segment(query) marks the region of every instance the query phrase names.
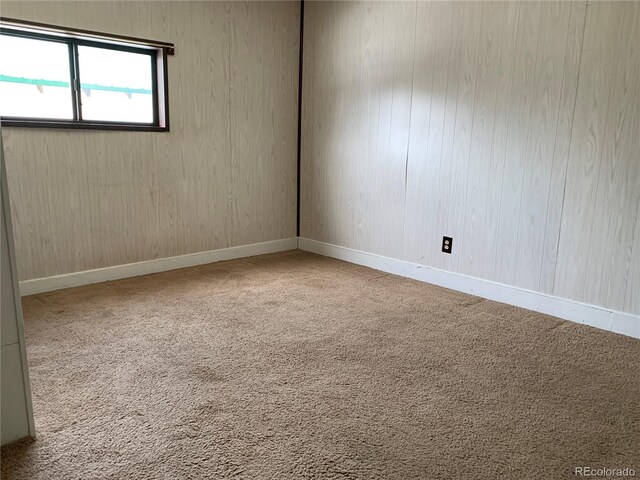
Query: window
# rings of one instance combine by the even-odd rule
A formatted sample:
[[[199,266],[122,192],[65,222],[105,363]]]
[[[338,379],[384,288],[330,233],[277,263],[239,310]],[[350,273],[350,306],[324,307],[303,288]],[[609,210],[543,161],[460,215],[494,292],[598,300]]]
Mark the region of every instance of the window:
[[[0,118],[3,126],[20,126],[168,131],[167,54],[173,54],[172,44],[48,26],[2,18],[0,26]]]

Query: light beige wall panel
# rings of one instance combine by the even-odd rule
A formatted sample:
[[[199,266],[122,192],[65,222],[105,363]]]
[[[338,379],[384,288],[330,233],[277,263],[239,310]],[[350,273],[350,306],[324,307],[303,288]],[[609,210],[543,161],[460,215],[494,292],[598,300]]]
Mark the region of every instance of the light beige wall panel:
[[[263,97],[269,101],[264,110],[265,124],[270,127],[273,140],[270,153],[276,162],[276,175],[265,174],[263,178],[269,179],[272,189],[264,189],[267,204],[274,205],[273,209],[282,212],[277,222],[265,222],[271,229],[271,235],[280,235],[280,232],[296,232],[297,184],[296,176],[298,152],[297,144],[298,130],[298,68],[300,53],[299,47],[300,25],[300,5],[291,8],[291,4],[282,2],[268,7],[271,17],[274,40],[265,52],[265,58],[275,57],[275,64],[273,68],[265,63],[265,72],[270,76],[270,84],[264,87],[269,89],[270,95]],[[266,168],[274,168],[266,161]]]
[[[311,198],[319,196],[321,177],[318,173],[320,165],[314,158],[327,156],[326,150],[321,149],[319,145],[330,146],[329,142],[321,143],[315,139],[324,135],[326,127],[323,121],[313,126],[306,119],[317,107],[313,99],[322,94],[326,103],[331,103],[331,96],[327,96],[323,74],[331,69],[331,64],[323,53],[328,51],[324,46],[328,40],[326,31],[319,28],[325,21],[329,13],[329,9],[323,7],[317,2],[307,2],[305,6],[305,39],[302,54],[303,76],[303,90],[308,89],[314,91],[316,95],[304,96],[301,108],[301,118],[303,125],[301,136],[301,157],[300,174],[301,180],[300,203],[300,235],[309,238],[318,238],[324,214],[318,206],[312,206]]]
[[[441,173],[443,149],[447,116],[447,90],[450,58],[457,53],[457,30],[452,27],[460,18],[460,10],[450,3],[418,2],[416,39],[410,133],[407,169],[407,185],[403,241],[403,258],[416,263],[425,262],[428,255],[432,255],[433,249],[437,249],[438,240],[436,231],[431,227],[436,221],[438,210],[436,206],[440,187],[439,177]],[[422,33],[427,31],[433,33],[433,37]],[[449,108],[449,118],[455,117]]]
[[[638,49],[640,5],[633,2],[589,4],[580,77],[566,183],[566,189],[554,290],[557,295],[617,309],[629,309],[628,292],[629,285],[634,284],[636,272],[630,269],[640,193],[640,163],[636,160],[640,144],[638,137],[638,112],[640,108],[638,84],[640,61]]]
[[[291,118],[297,118],[297,78],[286,74],[286,66],[297,64],[298,48],[292,48],[295,44],[286,40],[296,38],[300,12],[285,5],[255,5],[234,3],[229,6],[229,23],[231,30],[231,57],[238,60],[230,63],[230,109],[231,113],[230,134],[232,149],[232,178],[233,236],[247,243],[253,243],[259,238],[287,228],[292,225],[271,221],[268,211],[273,204],[285,211],[295,210],[295,197],[292,201],[285,193],[295,190],[295,182],[273,173],[274,165],[277,172],[291,169],[291,159],[296,157],[296,143],[287,143],[285,139],[297,136],[297,124],[291,124]],[[274,109],[277,104],[288,104],[288,109]],[[246,164],[254,167],[247,170]]]
[[[493,280],[512,285],[514,284],[518,235],[518,221],[522,200],[522,187],[527,153],[530,149],[529,142],[530,122],[532,107],[536,100],[533,96],[537,48],[540,32],[540,22],[542,7],[541,2],[520,2],[517,26],[515,61],[513,68],[513,83],[508,94],[510,98],[510,112],[508,122],[506,157],[501,186],[500,217],[496,239],[496,246],[498,254],[496,258],[496,276]]]
[[[606,121],[606,113],[610,95],[611,72],[614,66],[615,44],[613,40],[619,28],[618,22],[621,18],[615,9],[592,4],[588,8],[581,64],[581,71],[587,73],[581,75],[579,82],[571,141],[558,255],[558,262],[555,275],[554,294],[575,299],[575,292],[584,291],[586,284],[586,262],[589,252],[589,244],[595,201],[598,168],[602,151],[602,139]],[[601,10],[597,16],[593,16],[593,7]]]
[[[336,107],[336,82],[331,82],[330,78],[335,75],[337,57],[333,55],[332,42],[338,41],[332,29],[323,27],[332,24],[330,20],[334,13],[334,5],[321,2],[306,2],[305,7],[305,33],[303,57],[303,89],[302,116],[303,122],[301,148],[301,235],[310,238],[325,238],[330,231],[324,228],[328,221],[328,201],[313,201],[313,199],[329,198],[326,194],[326,172],[337,145],[337,140],[330,142],[325,140],[336,126],[325,113]],[[317,122],[310,122],[311,117],[319,117]],[[322,162],[316,160],[320,158],[327,159]],[[314,92],[308,96],[306,92]]]
[[[451,17],[449,42],[443,67],[447,72],[444,104],[443,133],[438,176],[437,208],[435,213],[436,225],[432,234],[436,239],[441,235],[437,232],[451,232],[450,220],[456,207],[451,204],[449,191],[455,171],[454,166],[455,131],[457,122],[458,90],[462,53],[462,44],[465,37],[464,29],[457,27],[463,17],[465,10],[462,5],[452,2],[447,5],[451,12]],[[418,205],[412,205],[413,218],[406,221],[406,231],[410,232],[413,228],[423,226],[423,220],[419,218],[421,208],[418,201]],[[437,268],[445,268],[445,262],[451,263],[449,257],[444,255],[438,255],[432,260]],[[429,38],[428,33],[418,24],[419,36]],[[410,166],[422,164],[418,156],[416,161],[412,155]],[[414,135],[410,148],[413,148],[413,144],[421,138],[420,134]],[[411,250],[408,245],[405,254],[406,259],[411,257]],[[416,72],[416,79],[420,78],[423,72]],[[420,245],[420,237],[413,243]],[[420,108],[419,106],[414,114],[418,116]],[[425,224],[423,230],[432,228]],[[424,263],[428,262],[426,254]],[[425,248],[429,244],[425,241]]]
[[[343,56],[336,55],[334,50],[339,44],[350,45],[344,38],[344,27],[350,19],[348,15],[337,16],[338,7],[347,13],[348,4],[340,5],[310,2],[305,5],[305,28],[318,32],[318,40],[314,48],[304,55],[303,68],[303,96],[311,100],[302,115],[312,121],[315,117],[320,119],[316,126],[302,132],[302,147],[306,148],[307,138],[310,142],[309,147],[314,151],[313,164],[302,164],[303,172],[301,178],[305,181],[305,171],[311,171],[311,176],[320,181],[314,185],[308,204],[311,211],[310,218],[314,219],[312,226],[315,235],[323,235],[327,239],[338,239],[336,232],[342,229],[345,220],[343,215],[332,211],[337,201],[349,194],[349,189],[342,185],[344,178],[337,178],[329,173],[337,170],[336,160],[341,154],[343,137],[339,136],[343,128],[344,117],[337,113],[343,104],[342,82],[331,80],[336,78],[344,68]],[[315,79],[317,83],[309,83],[309,91],[320,88],[322,94],[317,96],[307,96],[305,85]],[[316,72],[316,76],[306,75],[307,68],[313,68]],[[314,135],[316,130],[320,130],[321,135]],[[344,205],[347,212],[351,205]],[[342,237],[349,241],[346,233]],[[316,55],[321,62],[315,62]],[[334,219],[329,224],[329,218]],[[330,143],[327,138],[333,139]]]
[[[626,3],[620,7],[623,17],[618,35],[615,67],[613,73],[612,91],[608,107],[606,127],[603,140],[603,148],[598,175],[598,183],[587,266],[586,287],[583,298],[595,298],[596,302],[617,309],[623,309],[629,273],[635,275],[629,271],[634,235],[637,222],[637,207],[640,203],[640,139],[638,135],[640,130],[640,7],[637,3]]]
[[[521,199],[517,222],[514,226],[517,230],[514,285],[535,291],[539,289],[549,193],[558,118],[560,114],[562,83],[566,67],[565,62],[565,52],[568,38],[571,7],[570,2],[543,2],[541,6],[539,39],[538,39],[532,93],[533,102],[530,113],[522,181],[520,188]]]
[[[451,182],[447,188],[448,202],[450,207],[445,227],[449,237],[461,239],[464,229],[464,211],[466,200],[466,186],[469,172],[468,165],[471,152],[471,145],[476,88],[477,84],[476,68],[479,50],[482,13],[482,2],[463,2],[454,5],[456,9],[461,9],[461,19],[457,28],[461,29],[460,58],[460,68],[457,81],[458,88],[455,120],[453,134],[453,147],[451,161]],[[459,245],[456,245],[456,254],[444,256],[444,269],[458,271],[462,265]]]
[[[12,195],[20,274],[22,280],[295,236],[298,50],[299,36],[299,4],[292,2],[1,2],[3,16],[175,42],[177,54],[169,58],[170,133],[7,129],[3,130]]]
[[[336,74],[338,56],[333,55],[333,43],[339,42],[339,33],[330,28],[338,20],[332,20],[336,5],[322,2],[307,2],[305,6],[305,38],[303,56],[303,92],[302,118],[304,122],[301,146],[302,157],[301,168],[301,234],[313,238],[323,238],[327,241],[340,222],[333,222],[330,229],[328,222],[331,195],[328,195],[327,173],[332,166],[332,161],[339,144],[339,136],[330,136],[339,126],[339,118],[333,118],[331,112],[337,108],[337,82],[330,81]],[[325,140],[330,137],[335,139],[330,142]],[[313,122],[313,118],[318,118],[319,122]],[[313,96],[306,93],[313,92]]]
[[[625,300],[624,311],[640,312],[640,228],[640,204],[639,202],[636,216],[634,240],[631,259],[629,263],[629,273],[625,295]]]
[[[547,208],[546,223],[544,233],[539,291],[550,294],[553,292],[557,255],[565,189],[565,182],[576,98],[586,14],[586,2],[572,2],[565,53],[565,58],[562,89],[556,129]]]
[[[355,48],[366,61],[377,41],[392,42],[395,37],[387,28],[401,15],[401,3],[389,10],[375,3],[366,9],[311,2],[305,30],[305,55],[302,158],[303,164],[302,235],[310,238],[633,313],[639,313],[638,207],[640,192],[639,161],[640,75],[638,2],[526,2],[419,2],[416,11],[415,47],[404,206],[394,206],[395,197],[389,195],[393,175],[382,185],[373,162],[362,172],[363,158],[374,158],[387,131],[374,128],[386,122],[384,102],[375,105],[383,89],[370,81],[362,59],[355,55],[346,63],[347,52]],[[361,207],[374,195],[391,200],[383,215],[378,209]],[[377,224],[384,225],[388,236],[403,245],[400,257],[396,246],[381,242]],[[453,255],[440,253],[442,235],[454,236]],[[388,217],[390,211],[404,215],[402,234]],[[373,35],[361,25],[383,24]],[[338,85],[337,77],[353,80]]]
[[[516,44],[518,29],[518,20],[520,13],[520,4],[516,2],[508,2],[504,7],[506,11],[501,29],[500,61],[494,68],[496,86],[495,111],[495,118],[488,164],[484,164],[485,174],[489,176],[488,189],[485,200],[485,219],[481,227],[482,233],[482,272],[481,277],[494,280],[498,277],[497,258],[501,253],[498,248],[498,234],[501,215],[500,203],[502,194],[502,183],[506,164],[507,142],[509,137],[511,98],[510,94],[514,79],[514,67],[517,59]],[[474,245],[465,245],[465,248],[473,249]]]
[[[463,230],[459,236],[456,251],[459,261],[458,269],[475,276],[482,276],[483,259],[486,249],[484,242],[487,211],[497,206],[488,203],[489,187],[493,179],[494,172],[491,168],[493,151],[494,131],[499,127],[496,123],[497,90],[498,82],[496,77],[502,62],[501,55],[501,44],[505,35],[508,42],[513,28],[508,22],[515,18],[506,4],[498,3],[482,3],[481,29],[478,41],[478,49],[475,74],[476,82],[476,90],[473,102],[473,116],[470,154],[466,165],[467,173],[465,192]],[[436,247],[432,252],[438,252]]]
[[[225,3],[196,3],[190,8],[171,11],[171,23],[175,25],[188,25],[199,35],[194,35],[187,32],[175,32],[186,50],[199,52],[198,67],[203,73],[195,76],[187,69],[179,69],[174,85],[181,85],[175,102],[185,107],[172,116],[172,124],[180,133],[180,143],[169,145],[170,157],[182,159],[176,163],[170,162],[158,165],[158,188],[166,184],[171,199],[168,203],[169,210],[164,217],[160,209],[160,221],[167,227],[173,226],[177,254],[208,250],[212,244],[231,245],[232,214],[227,200],[231,190],[231,149],[229,131],[230,126],[229,77],[230,47],[231,41],[228,15]],[[175,207],[175,221],[169,216]],[[167,235],[162,233],[159,238],[168,239]]]
[[[575,92],[577,62],[565,67],[565,45],[574,40],[576,28],[570,28],[572,6],[568,3],[521,4],[492,2],[470,4],[445,2],[419,4],[412,117],[407,180],[406,216],[404,234],[404,259],[490,279],[510,279],[521,286],[537,289],[540,276],[557,118],[573,107],[569,102],[560,103],[565,73]],[[452,256],[440,254],[441,235],[452,235],[456,246]],[[457,29],[465,20],[465,10],[479,20],[479,34],[472,28]],[[455,86],[454,110],[446,112],[452,94],[446,95],[447,87],[439,84],[442,79]],[[464,54],[476,46],[472,70],[464,69]],[[518,146],[530,141],[531,149],[525,151]],[[465,81],[473,87],[471,96],[467,95]],[[453,126],[445,127],[448,112]],[[502,259],[504,248],[513,253]],[[437,52],[444,57],[444,64],[439,63]],[[447,21],[447,10],[453,20]],[[443,75],[449,69],[454,75]],[[470,148],[465,149],[470,135]],[[471,126],[467,128],[469,114]]]
[[[303,234],[316,236],[327,242],[341,242],[349,247],[383,254],[388,252],[401,257],[405,176],[411,102],[411,92],[416,4],[412,2],[400,3],[310,2],[305,5],[305,33],[310,39],[305,48],[305,60],[303,77],[304,117],[308,119],[303,126],[303,190],[308,190],[303,199]]]

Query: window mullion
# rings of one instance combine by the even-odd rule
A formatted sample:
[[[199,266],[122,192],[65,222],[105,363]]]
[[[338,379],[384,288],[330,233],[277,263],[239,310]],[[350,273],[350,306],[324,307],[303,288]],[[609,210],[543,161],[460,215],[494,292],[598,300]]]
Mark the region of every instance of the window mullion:
[[[81,82],[80,74],[79,53],[78,44],[74,42],[74,49],[75,63],[74,61],[76,72],[75,71],[76,87],[76,93],[77,103],[78,117],[79,121],[83,121],[82,110]]]
[[[78,121],[81,122],[83,121],[82,114],[82,90],[80,87],[80,55],[78,52],[78,44],[75,42],[73,42],[74,65],[76,70],[75,73],[76,83],[75,87],[76,95],[76,102],[78,110]]]
[[[75,81],[75,67],[73,45],[70,41],[67,44],[68,48],[69,60],[70,80],[71,94],[73,117],[73,122],[78,120],[77,98],[76,94]]]
[[[70,42],[70,60],[72,72],[72,87],[73,95],[74,117],[74,121],[82,122],[81,93],[80,80],[79,56],[77,43],[73,42]]]

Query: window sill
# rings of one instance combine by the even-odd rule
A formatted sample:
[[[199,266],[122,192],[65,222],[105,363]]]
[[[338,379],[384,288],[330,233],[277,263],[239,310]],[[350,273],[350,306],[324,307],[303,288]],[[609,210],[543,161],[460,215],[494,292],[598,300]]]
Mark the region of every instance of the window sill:
[[[85,122],[63,121],[39,120],[20,120],[0,119],[0,127],[7,128],[12,127],[68,129],[101,130],[131,131],[152,132],[169,132],[169,126],[162,126],[139,124],[134,124],[107,122]]]

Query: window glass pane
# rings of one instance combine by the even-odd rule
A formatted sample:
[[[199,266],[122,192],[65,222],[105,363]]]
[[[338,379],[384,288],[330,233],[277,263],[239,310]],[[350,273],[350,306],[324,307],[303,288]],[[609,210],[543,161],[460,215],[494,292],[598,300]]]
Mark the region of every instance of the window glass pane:
[[[69,52],[67,44],[5,35],[0,35],[0,115],[4,116],[55,119],[73,119],[73,108],[70,81]]]
[[[79,46],[79,68],[81,87],[82,118],[86,120],[115,121],[143,123],[153,123],[152,66],[150,55],[134,53],[84,46]]]

